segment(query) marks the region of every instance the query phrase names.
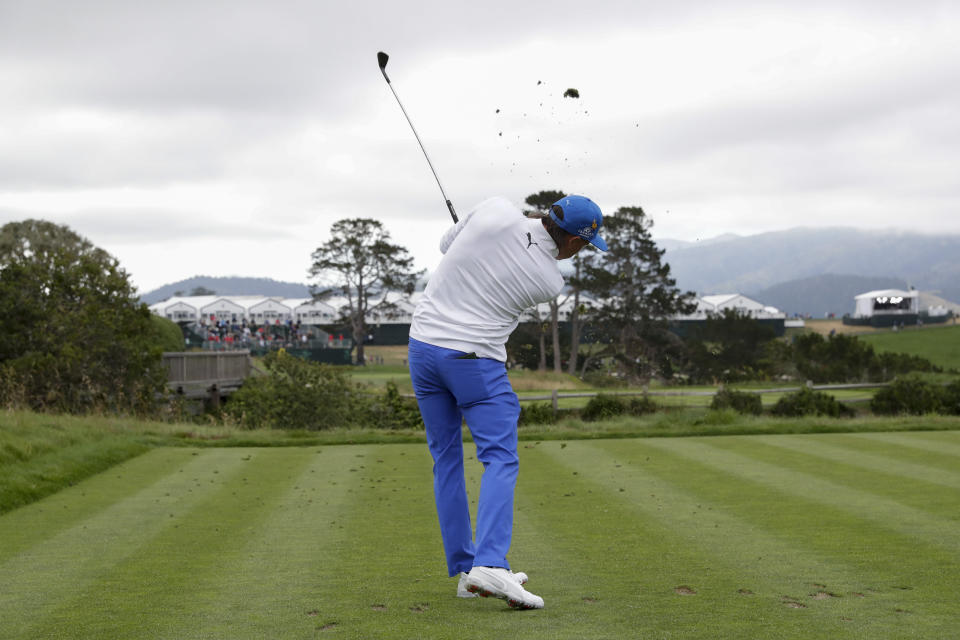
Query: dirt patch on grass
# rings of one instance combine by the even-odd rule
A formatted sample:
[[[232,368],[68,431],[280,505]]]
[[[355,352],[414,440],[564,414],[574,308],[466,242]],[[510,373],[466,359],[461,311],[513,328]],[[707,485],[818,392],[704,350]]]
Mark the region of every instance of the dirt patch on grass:
[[[429,608],[428,603],[419,603],[414,605],[409,608],[411,612],[416,613],[421,613],[426,612]]]
[[[373,604],[372,606],[371,604],[371,609],[375,611],[385,611],[387,610],[387,606],[383,604]]]
[[[738,590],[738,593],[742,595],[755,595],[753,594],[755,593],[748,589],[742,588]]]
[[[825,600],[838,597],[837,595],[826,591],[820,590],[809,595],[816,600]]]
[[[692,595],[696,595],[697,592],[692,588],[686,585],[682,585],[675,588],[674,590],[676,594],[681,595],[687,596]]]
[[[782,603],[788,608],[801,609],[807,608],[807,606],[801,602],[790,596],[782,596],[781,599]]]

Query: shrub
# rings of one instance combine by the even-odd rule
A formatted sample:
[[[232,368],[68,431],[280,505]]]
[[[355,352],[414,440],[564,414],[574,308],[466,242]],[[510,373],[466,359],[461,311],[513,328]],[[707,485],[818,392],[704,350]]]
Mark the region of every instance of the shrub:
[[[907,354],[886,352],[877,354],[872,346],[852,336],[836,335],[825,338],[814,333],[799,336],[793,341],[795,367],[803,377],[817,383],[856,381],[862,380],[885,381],[910,371],[939,372],[940,368],[924,358]]]
[[[375,428],[391,429],[424,428],[418,405],[414,398],[406,398],[401,396],[395,383],[388,381],[383,395],[374,398],[369,409],[370,422]]]
[[[948,385],[944,388],[943,405],[943,412],[954,415],[960,415],[960,378]]]
[[[872,346],[853,337],[840,334],[825,338],[815,333],[797,336],[794,341],[794,360],[798,371],[803,377],[816,383],[855,381],[864,379],[876,356]]]
[[[888,415],[906,414],[919,415],[930,413],[946,412],[949,392],[940,385],[911,376],[897,379],[889,386],[882,389],[875,394],[870,405],[872,411],[877,414]]]
[[[927,359],[917,356],[903,353],[883,352],[878,354],[870,367],[870,379],[880,381],[892,380],[894,377],[912,372],[942,372],[942,368],[935,365]]]
[[[627,409],[628,413],[637,416],[644,415],[656,412],[658,408],[655,402],[651,400],[648,396],[644,395],[644,396],[633,397],[628,404]]]
[[[314,363],[291,356],[283,352],[274,352],[263,358],[268,375],[248,378],[225,406],[223,414],[245,428],[276,428],[318,430],[369,424],[371,412],[370,403],[362,397],[344,370],[331,365]]]
[[[536,424],[554,424],[557,420],[557,416],[553,410],[552,404],[548,403],[529,403],[521,406],[521,410],[518,423],[522,426]]]
[[[762,413],[762,402],[759,394],[737,391],[724,388],[715,394],[709,408],[715,410],[732,409],[737,412],[742,414],[759,415]]]
[[[838,417],[848,417],[854,415],[854,411],[836,400],[833,396],[804,387],[800,391],[783,396],[774,406],[771,411],[773,415],[784,417],[799,417],[807,415]]]
[[[604,394],[599,394],[588,401],[580,416],[587,421],[598,421],[622,415],[626,412],[627,406],[617,397]]]
[[[150,320],[154,342],[165,352],[183,352],[185,346],[183,334],[179,326],[171,320],[151,313]]]

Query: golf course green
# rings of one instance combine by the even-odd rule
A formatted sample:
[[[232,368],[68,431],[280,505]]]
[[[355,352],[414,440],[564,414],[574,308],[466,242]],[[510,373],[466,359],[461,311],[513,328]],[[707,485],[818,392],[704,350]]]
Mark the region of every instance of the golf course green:
[[[43,499],[0,516],[0,637],[7,638],[626,638],[949,638],[960,626],[960,431],[938,432],[746,436],[523,442],[511,562],[531,577],[527,588],[545,598],[544,610],[516,612],[498,600],[455,598],[456,580],[446,577],[432,497],[431,462],[422,443],[262,448],[158,447]],[[474,500],[482,467],[471,459],[467,484]]]

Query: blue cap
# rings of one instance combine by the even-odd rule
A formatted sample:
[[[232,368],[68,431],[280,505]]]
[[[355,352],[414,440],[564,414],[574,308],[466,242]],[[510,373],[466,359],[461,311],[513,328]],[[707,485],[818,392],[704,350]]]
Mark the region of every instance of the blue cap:
[[[599,206],[587,197],[575,195],[569,195],[557,201],[551,206],[550,218],[561,228],[571,234],[583,238],[599,249],[604,251],[608,249],[606,242],[599,236],[599,230],[602,225],[603,216]]]

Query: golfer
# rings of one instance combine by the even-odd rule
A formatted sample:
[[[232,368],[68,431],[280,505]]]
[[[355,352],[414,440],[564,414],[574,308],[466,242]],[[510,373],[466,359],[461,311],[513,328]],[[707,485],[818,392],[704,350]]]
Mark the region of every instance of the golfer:
[[[512,539],[514,489],[518,475],[517,428],[520,406],[507,376],[505,344],[524,310],[557,297],[564,283],[557,261],[571,257],[589,243],[604,251],[608,248],[598,232],[603,223],[601,209],[587,197],[571,195],[555,202],[548,217],[531,220],[505,198],[495,197],[483,202],[444,234],[440,246],[443,257],[415,310],[410,331],[409,358],[411,376],[434,464],[434,493],[449,575],[459,575],[458,596],[471,597],[476,594],[504,598],[511,607],[522,609],[543,608],[543,599],[525,590],[526,574],[511,572],[506,558]],[[461,428],[464,418],[476,444],[477,458],[484,466],[478,501],[476,535],[474,540],[465,485]]]

